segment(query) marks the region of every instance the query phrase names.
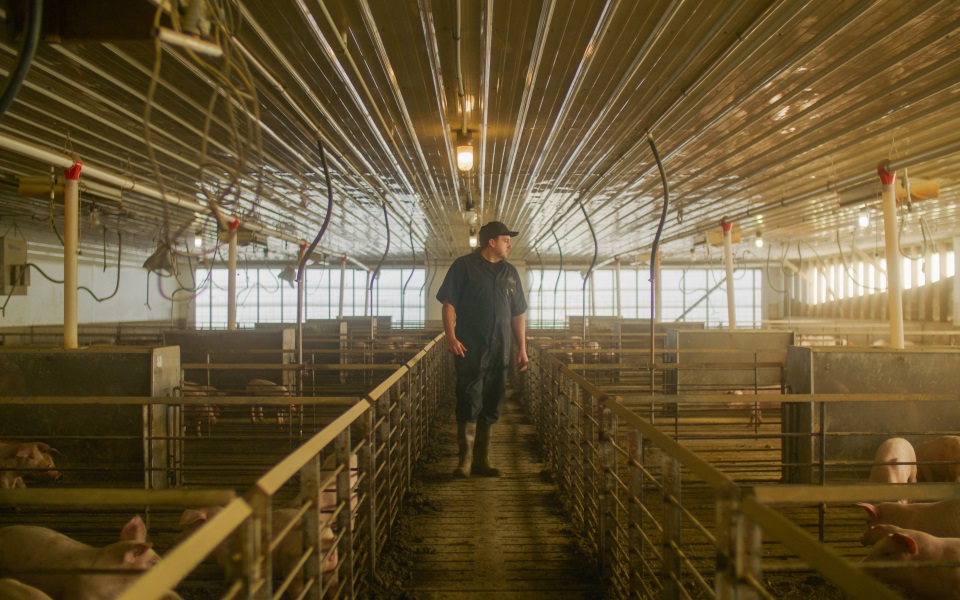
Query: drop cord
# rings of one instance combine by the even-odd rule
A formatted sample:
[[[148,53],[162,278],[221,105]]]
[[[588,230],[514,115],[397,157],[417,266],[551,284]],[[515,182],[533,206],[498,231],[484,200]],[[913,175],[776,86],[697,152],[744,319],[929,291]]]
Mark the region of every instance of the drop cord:
[[[655,357],[655,329],[654,324],[656,312],[655,299],[655,276],[657,255],[659,243],[664,227],[669,205],[669,188],[667,178],[652,134],[647,130],[647,138],[659,170],[664,194],[663,209],[651,248],[650,279],[651,314],[650,319],[650,365],[652,370]]]
[[[582,202],[578,199],[578,203],[593,238],[594,246],[594,254],[590,265],[584,276],[582,288],[582,305],[583,309],[582,330],[582,338],[581,342],[584,350],[586,345],[587,315],[587,309],[586,292],[587,284],[597,260],[598,252],[598,241],[587,212]],[[585,351],[582,355],[585,364],[586,359]]]
[[[561,278],[563,275],[563,269],[564,261],[562,248],[554,230],[551,227],[551,233],[554,239],[558,249],[559,259],[559,266],[558,275],[554,286],[553,305],[552,327],[556,329],[556,319],[557,295]]]
[[[25,27],[24,40],[13,69],[0,97],[0,120],[2,118],[20,90],[33,61],[39,42],[43,11],[43,0],[33,0],[30,4],[30,9]]]

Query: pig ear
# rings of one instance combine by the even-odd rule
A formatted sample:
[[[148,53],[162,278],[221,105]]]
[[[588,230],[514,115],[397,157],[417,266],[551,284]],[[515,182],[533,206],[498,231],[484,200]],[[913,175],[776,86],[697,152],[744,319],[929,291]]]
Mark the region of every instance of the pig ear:
[[[132,564],[136,563],[138,559],[152,548],[152,544],[148,543],[140,543],[127,547],[124,551],[123,561],[127,564]]]
[[[132,518],[123,528],[120,535],[120,541],[126,541],[145,542],[147,533],[145,524],[139,515]]]
[[[47,444],[42,442],[37,442],[37,446],[42,452],[50,454],[55,454],[59,456],[63,455],[58,451]]]
[[[198,522],[205,522],[208,517],[205,510],[189,509],[183,512],[181,516],[178,524],[182,527]]]
[[[37,444],[31,444],[27,443],[19,446],[15,456],[18,458],[32,458],[34,455],[37,448]]]
[[[918,548],[915,540],[907,535],[899,533],[891,533],[890,538],[896,545],[910,554],[915,555],[918,553]]]
[[[862,507],[867,513],[869,517],[872,522],[876,522],[879,518],[879,510],[873,505],[866,503],[856,503],[856,506]]]

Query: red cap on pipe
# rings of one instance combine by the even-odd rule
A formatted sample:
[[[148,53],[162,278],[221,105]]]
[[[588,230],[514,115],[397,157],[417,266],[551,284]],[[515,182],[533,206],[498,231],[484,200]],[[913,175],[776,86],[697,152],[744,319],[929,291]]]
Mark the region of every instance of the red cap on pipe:
[[[240,220],[236,217],[229,225],[230,229],[234,231],[239,229],[240,224]]]
[[[73,166],[68,169],[64,169],[64,175],[66,179],[76,181],[79,179],[80,173],[82,166],[81,162],[77,161]]]
[[[721,221],[720,225],[725,233],[731,231],[733,223],[731,222]]]
[[[878,174],[883,185],[890,185],[894,183],[896,175],[896,171],[892,172],[888,171],[886,162],[882,162],[878,165],[877,170]]]
[[[347,261],[347,257],[344,253],[344,255],[342,255],[341,261],[342,263],[346,263]]]

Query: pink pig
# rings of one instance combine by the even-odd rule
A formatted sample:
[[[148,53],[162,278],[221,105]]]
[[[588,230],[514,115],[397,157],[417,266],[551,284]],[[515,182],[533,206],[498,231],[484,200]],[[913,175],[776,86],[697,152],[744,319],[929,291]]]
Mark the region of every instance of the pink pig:
[[[296,569],[303,552],[302,539],[298,525],[286,534],[281,543],[275,548],[272,556],[274,575],[285,578]],[[331,550],[335,537],[332,531],[327,525],[328,515],[320,514],[321,553],[331,552],[321,568],[325,583],[332,581],[336,583],[336,569],[338,558],[336,547]],[[187,510],[181,515],[180,523],[186,537],[198,528],[221,512],[223,507],[213,506]],[[275,536],[280,534],[296,516],[299,511],[293,508],[274,509],[272,516],[272,531]],[[230,568],[230,556],[239,553],[239,548],[222,546],[215,551],[214,556],[218,564],[226,571]],[[287,591],[289,597],[298,597],[303,589],[302,576],[296,576]]]
[[[861,503],[856,504],[867,512],[869,525],[890,524],[906,529],[916,530],[940,537],[960,537],[960,500],[945,500],[941,502],[904,504],[889,502],[876,505]]]
[[[50,596],[37,589],[10,578],[0,579],[0,599],[7,600],[52,600]]]
[[[53,530],[41,527],[16,525],[0,530],[0,569],[28,585],[33,586],[58,600],[111,600],[130,586],[141,573],[159,562],[160,558],[146,541],[146,525],[137,515],[122,528],[119,541],[103,548],[95,548],[75,540]],[[111,570],[119,572],[106,574],[64,573],[42,573],[43,569],[70,570]]]
[[[917,459],[913,446],[906,440],[902,438],[891,438],[884,441],[879,447],[875,455],[874,461],[869,480],[875,483],[917,483]],[[903,463],[915,463],[913,464],[901,464]]]
[[[866,563],[877,562],[921,562],[934,561],[955,563],[960,561],[960,538],[940,538],[918,531],[903,529],[882,536],[864,560],[864,569],[883,581],[900,586],[917,598],[933,600],[960,600],[960,568],[955,567],[925,568],[893,568],[871,567]]]
[[[944,436],[918,446],[916,454],[918,459],[919,480],[929,482],[960,482],[960,436]],[[923,464],[932,462],[942,464]]]
[[[61,475],[53,461],[52,454],[60,454],[44,442],[32,442],[28,443],[13,441],[0,440],[0,488],[8,488],[25,487],[22,476],[45,477],[55,479],[60,479]],[[47,469],[39,472],[35,469]]]

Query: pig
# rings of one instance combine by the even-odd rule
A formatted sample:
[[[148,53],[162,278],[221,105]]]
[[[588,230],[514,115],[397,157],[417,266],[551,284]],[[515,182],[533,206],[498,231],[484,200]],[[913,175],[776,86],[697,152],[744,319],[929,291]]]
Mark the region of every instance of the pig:
[[[216,404],[190,403],[184,402],[183,417],[185,427],[189,430],[194,431],[199,438],[202,434],[202,425],[206,424],[208,429],[217,422],[221,410]],[[224,394],[213,387],[187,382],[183,382],[181,390],[182,397],[202,397],[219,396]]]
[[[8,578],[0,579],[0,599],[7,600],[52,600],[50,596],[34,587],[22,583],[13,579]]]
[[[915,530],[902,529],[883,536],[873,547],[863,562],[865,570],[882,581],[900,586],[916,598],[934,600],[960,600],[960,567],[923,568],[914,569],[871,567],[870,562],[921,562],[934,561],[955,563],[960,561],[960,538],[940,538]]]
[[[893,502],[881,503],[875,506],[867,503],[857,503],[867,513],[869,525],[876,525],[885,524],[897,526],[906,529],[917,530],[940,537],[960,537],[960,500],[944,500],[939,502],[904,504]]]
[[[25,487],[22,476],[42,477],[59,480],[61,475],[53,461],[52,454],[60,453],[43,442],[33,442],[27,443],[15,441],[0,441],[0,488]]]
[[[881,443],[876,453],[870,475],[869,480],[874,483],[917,483],[917,459],[913,446],[906,440],[902,438],[890,438]],[[913,464],[901,464],[903,463],[915,463]]]
[[[146,527],[141,517],[135,516],[121,529],[120,541],[103,548],[95,548],[75,540],[53,530],[42,527],[17,525],[0,529],[0,570],[15,577],[23,583],[33,586],[58,600],[109,600],[115,598],[135,581],[136,577],[159,562],[160,558],[146,541]],[[37,572],[45,569],[112,570],[119,572],[106,574],[62,573]]]
[[[274,550],[272,556],[274,576],[283,579],[296,569],[303,552],[302,538],[299,529],[295,526]],[[338,556],[336,548],[332,548],[335,535],[328,525],[329,515],[320,514],[320,524],[321,552],[331,552],[321,568],[325,584],[332,581],[336,585],[336,571]],[[183,530],[181,539],[189,536],[198,528],[221,512],[223,507],[211,506],[198,509],[190,509],[183,512],[179,523]],[[274,537],[279,535],[296,516],[299,511],[294,508],[274,509],[272,516],[272,529]],[[214,557],[225,572],[230,572],[231,556],[240,553],[237,547],[227,547],[222,545],[214,552]],[[302,576],[297,576],[288,588],[288,595],[294,598],[299,597],[303,589]]]
[[[919,480],[929,482],[960,482],[960,436],[944,436],[917,446],[916,454],[918,463]],[[955,464],[924,464],[932,463],[953,463]]]
[[[286,396],[290,394],[286,387],[264,379],[252,379],[246,383],[246,394],[254,396]],[[255,405],[251,407],[251,423],[263,422],[263,406]],[[282,407],[276,406],[276,421],[278,425],[283,425],[285,421],[286,412]],[[289,405],[289,413],[292,415],[295,410],[295,405]]]
[[[747,427],[763,424],[763,419],[761,409],[763,408],[774,409],[779,408],[779,403],[773,402],[729,402],[725,404],[729,408],[733,408],[746,407],[749,412],[749,420]],[[732,390],[725,393],[739,396],[750,395],[781,395],[781,390],[777,388],[775,389],[743,390]]]

